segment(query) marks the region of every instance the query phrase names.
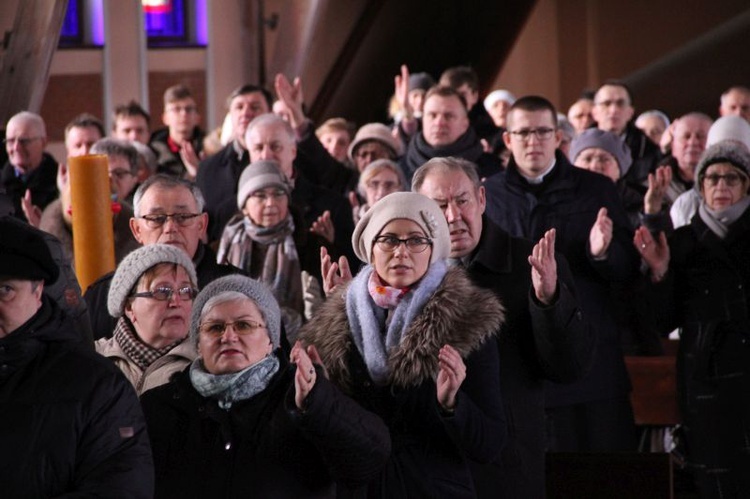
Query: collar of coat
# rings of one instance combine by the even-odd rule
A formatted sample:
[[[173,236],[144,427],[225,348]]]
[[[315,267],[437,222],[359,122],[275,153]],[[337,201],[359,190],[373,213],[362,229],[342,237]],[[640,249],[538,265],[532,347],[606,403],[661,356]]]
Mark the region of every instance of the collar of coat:
[[[388,360],[389,372],[389,384],[401,387],[416,386],[429,379],[435,379],[438,372],[438,352],[443,345],[449,344],[458,350],[464,359],[495,335],[504,321],[504,308],[493,292],[482,289],[472,284],[464,270],[455,268],[449,270],[441,284],[425,305],[421,313],[406,330],[399,345],[390,352]],[[331,380],[347,392],[351,391],[351,375],[349,362],[354,345],[348,323],[345,304],[346,289],[340,289],[317,311],[314,318],[303,327],[299,337],[305,345],[315,345]]]

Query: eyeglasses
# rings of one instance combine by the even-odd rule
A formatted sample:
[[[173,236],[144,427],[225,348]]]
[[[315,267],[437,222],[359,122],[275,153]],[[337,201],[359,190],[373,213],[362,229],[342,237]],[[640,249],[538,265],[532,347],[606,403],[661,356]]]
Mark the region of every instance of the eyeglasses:
[[[406,246],[407,250],[413,253],[420,253],[425,251],[428,247],[432,246],[432,240],[425,237],[411,237],[406,239],[402,239],[392,236],[386,235],[382,235],[375,238],[374,242],[382,251],[389,252],[395,251],[402,243]]]
[[[17,142],[21,147],[26,147],[32,142],[36,140],[42,139],[42,137],[39,136],[35,137],[29,137],[7,138],[3,139],[3,143],[7,146],[13,147]]]
[[[175,213],[171,214],[155,214],[145,215],[138,217],[146,221],[146,224],[151,228],[157,228],[161,227],[171,218],[178,226],[185,227],[190,226],[195,218],[200,216],[200,213]]]
[[[158,287],[151,291],[134,293],[130,296],[135,298],[139,297],[150,298],[159,301],[166,301],[170,300],[172,296],[176,294],[182,301],[191,301],[198,295],[198,290],[190,286],[182,287],[176,290],[170,287],[163,286],[165,287]]]
[[[231,322],[208,322],[202,323],[199,327],[199,331],[204,334],[211,336],[219,337],[225,332],[227,328],[231,326],[236,334],[241,335],[246,335],[251,333],[256,329],[261,329],[267,327],[263,324],[249,319],[244,319]]]
[[[545,127],[540,128],[532,129],[525,129],[517,130],[509,132],[512,136],[518,140],[524,141],[528,141],[533,134],[539,141],[544,141],[549,140],[553,135],[556,129]]]
[[[734,187],[747,178],[737,173],[728,173],[724,175],[716,174],[708,174],[703,177],[704,181],[707,185],[712,187],[717,186],[720,180],[724,179],[727,186]]]
[[[167,111],[170,112],[178,114],[182,112],[186,113],[187,114],[191,114],[197,111],[197,108],[194,106],[167,106]]]
[[[266,202],[269,198],[274,200],[280,198],[287,196],[287,192],[282,189],[276,189],[272,190],[264,191],[264,190],[253,192],[249,197],[255,201],[262,203]]]
[[[371,180],[366,182],[366,188],[376,191],[380,188],[384,189],[383,190],[391,192],[399,187],[399,183],[391,181],[385,181]]]

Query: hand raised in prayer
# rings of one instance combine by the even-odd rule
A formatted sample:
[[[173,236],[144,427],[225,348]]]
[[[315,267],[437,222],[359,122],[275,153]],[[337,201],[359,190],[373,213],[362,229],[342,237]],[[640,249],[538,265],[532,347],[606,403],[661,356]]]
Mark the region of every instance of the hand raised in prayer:
[[[531,272],[532,282],[537,299],[545,305],[549,305],[554,297],[557,290],[557,264],[555,258],[555,246],[556,230],[550,228],[533,248],[531,254],[527,259],[532,268]]]
[[[672,180],[672,169],[668,166],[659,166],[654,173],[648,173],[648,189],[644,197],[644,214],[656,214],[661,211],[664,197],[668,187]]]
[[[303,108],[304,100],[302,85],[300,78],[296,77],[292,84],[284,74],[280,73],[276,75],[274,83],[275,89],[280,101],[289,109],[291,116],[291,120],[290,125],[295,129],[301,125],[304,121],[305,117]]]
[[[441,407],[445,410],[451,411],[455,409],[457,393],[466,376],[466,367],[463,360],[457,350],[453,347],[449,345],[444,345],[440,350],[438,355],[439,369],[436,382],[437,388],[437,400]]]
[[[590,232],[589,239],[591,254],[595,257],[604,258],[611,243],[613,234],[613,225],[612,220],[608,217],[606,208],[602,207],[599,211],[595,222]]]
[[[654,238],[646,227],[642,226],[636,229],[633,240],[633,243],[643,259],[649,267],[653,281],[658,282],[662,280],[667,272],[669,267],[670,257],[670,250],[665,233],[663,231],[659,233],[658,240]]]
[[[352,279],[352,275],[348,261],[345,256],[341,256],[337,262],[333,262],[325,247],[321,247],[321,273],[323,280],[323,289],[326,296],[330,296],[338,286],[347,284]]]
[[[333,244],[335,236],[335,229],[332,221],[330,211],[327,210],[314,221],[310,229],[311,232],[325,239],[329,243]]]
[[[299,341],[297,341],[291,351],[290,356],[290,362],[296,365],[295,378],[295,404],[299,410],[304,410],[305,406],[305,400],[312,390],[315,384],[317,375],[313,363],[308,354]]]

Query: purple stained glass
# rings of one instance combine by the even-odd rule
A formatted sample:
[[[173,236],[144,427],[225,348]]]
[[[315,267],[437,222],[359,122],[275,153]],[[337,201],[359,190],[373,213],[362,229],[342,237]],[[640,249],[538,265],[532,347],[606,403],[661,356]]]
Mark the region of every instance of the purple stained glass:
[[[171,0],[171,9],[165,12],[144,12],[145,25],[148,37],[162,40],[185,41],[188,39],[187,32],[187,18],[185,10],[185,5],[183,0]]]

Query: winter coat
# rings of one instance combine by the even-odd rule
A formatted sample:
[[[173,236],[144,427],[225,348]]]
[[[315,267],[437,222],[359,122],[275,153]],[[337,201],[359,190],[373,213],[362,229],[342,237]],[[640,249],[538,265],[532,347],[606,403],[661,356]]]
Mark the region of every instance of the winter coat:
[[[114,271],[101,277],[88,287],[83,297],[86,301],[90,315],[92,332],[95,340],[112,337],[117,320],[108,314],[107,303],[109,290]],[[221,265],[216,262],[216,254],[206,245],[200,244],[193,258],[198,280],[198,288],[202,289],[210,282],[220,277],[243,272],[232,265]]]
[[[151,137],[149,145],[155,153],[157,157],[157,173],[162,173],[181,178],[189,178],[188,172],[184,165],[179,151],[173,151],[169,144],[169,128],[164,128],[154,132]],[[196,155],[200,156],[203,150],[203,140],[205,136],[205,132],[196,126],[193,131],[190,141]]]
[[[281,367],[265,390],[248,400],[236,403],[227,411],[220,408],[215,400],[204,398],[193,387],[187,370],[180,373],[168,384],[145,393],[142,398],[154,454],[157,498],[175,497],[228,498],[245,497],[280,498],[335,497],[334,480],[353,485],[365,483],[375,476],[385,463],[390,452],[390,442],[387,429],[380,418],[364,410],[340,392],[319,372],[314,386],[306,401],[305,412],[298,411],[294,401],[294,366],[289,366],[281,355]]]
[[[594,355],[595,336],[578,305],[574,284],[566,259],[557,254],[558,288],[556,299],[547,307],[536,299],[531,280],[531,269],[528,259],[533,247],[533,242],[511,236],[484,216],[479,245],[465,266],[473,283],[495,293],[506,309],[506,319],[496,339],[500,362],[499,376],[508,428],[508,440],[497,460],[485,465],[473,464],[472,469],[479,497],[493,498],[500,497],[532,499],[545,497],[544,381],[575,382],[587,373]]]
[[[391,458],[380,476],[368,486],[367,495],[371,497],[394,498],[417,497],[475,497],[475,492],[467,459],[488,463],[497,456],[505,439],[506,429],[497,373],[499,369],[496,343],[491,341],[503,318],[502,306],[494,295],[473,285],[462,269],[451,269],[434,293],[404,332],[400,344],[388,354],[389,383],[381,387],[374,383],[353,340],[346,312],[346,288],[334,294],[318,311],[315,317],[302,328],[302,343],[315,345],[332,381],[367,409],[381,416],[390,429],[393,446]],[[451,414],[441,410],[437,401],[435,380],[438,370],[438,350],[448,343],[460,352],[466,365],[466,376],[457,395],[455,411]]]
[[[58,192],[56,183],[58,163],[51,155],[44,153],[41,162],[37,168],[30,173],[21,177],[16,176],[15,170],[11,162],[6,162],[0,174],[0,181],[4,187],[7,195],[11,198],[14,208],[14,212],[16,217],[26,220],[21,205],[21,200],[25,194],[26,190],[30,190],[33,204],[43,210],[46,206],[58,197]]]
[[[746,450],[750,436],[750,208],[729,228],[728,236],[722,241],[708,228],[699,215],[694,216],[690,225],[677,229],[669,240],[671,259],[665,281],[652,287],[655,308],[660,311],[661,329],[665,332],[682,327],[677,362],[678,392],[689,468],[695,472],[702,497],[750,497],[750,456]]]
[[[542,185],[531,185],[520,175],[512,157],[505,173],[487,180],[485,184],[487,195],[486,216],[512,235],[538,241],[549,228],[556,228],[556,249],[566,257],[575,281],[579,304],[597,337],[596,354],[589,374],[577,382],[568,385],[550,384],[546,392],[546,407],[567,406],[587,402],[626,398],[631,388],[624,363],[611,295],[611,282],[628,283],[638,274],[639,258],[632,243],[632,231],[613,182],[605,176],[575,167],[558,151],[554,169],[546,176]],[[589,235],[601,207],[606,207],[614,227],[612,240],[605,260],[594,259],[589,250]]]
[[[183,341],[149,365],[144,372],[123,350],[116,338],[100,338],[95,344],[96,352],[109,359],[120,369],[135,388],[138,395],[142,395],[145,391],[167,383],[173,374],[186,368],[198,355],[193,342],[187,339]],[[120,321],[126,321],[122,317]],[[127,325],[123,327],[133,327]]]
[[[0,495],[10,498],[57,497],[68,493],[81,497],[151,497],[153,493],[153,466],[144,417],[137,397],[132,387],[112,363],[91,351],[79,346],[81,333],[74,330],[72,323],[51,300],[45,298],[41,309],[23,326],[0,340],[0,471]]]
[[[207,234],[209,242],[218,241],[226,224],[237,210],[236,197],[239,179],[243,170],[249,163],[249,155],[247,151],[233,141],[216,153],[201,161],[195,181],[205,199],[205,211],[209,216],[209,224]]]

